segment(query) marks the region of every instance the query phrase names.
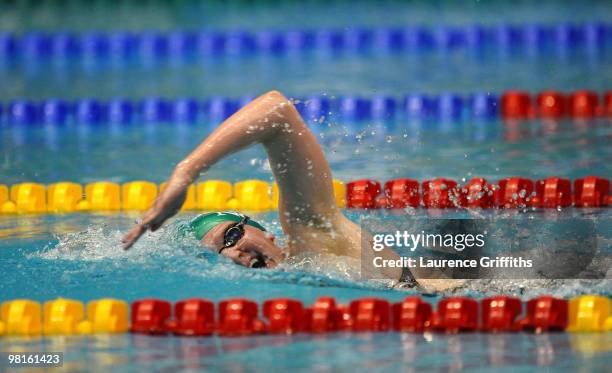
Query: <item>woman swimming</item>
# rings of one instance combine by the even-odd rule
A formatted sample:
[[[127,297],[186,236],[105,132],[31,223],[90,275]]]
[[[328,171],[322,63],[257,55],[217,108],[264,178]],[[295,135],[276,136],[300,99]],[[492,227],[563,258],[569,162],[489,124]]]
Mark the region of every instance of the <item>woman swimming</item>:
[[[332,174],[324,154],[313,133],[309,130],[291,101],[278,92],[271,91],[255,99],[229,118],[207,137],[196,149],[177,165],[164,190],[141,221],[125,235],[122,241],[125,249],[129,249],[146,230],[155,231],[169,218],[177,213],[185,200],[188,187],[203,173],[223,158],[242,149],[255,144],[262,144],[268,156],[271,168],[279,187],[279,216],[283,231],[287,236],[288,250],[283,250],[274,243],[274,237],[265,231],[263,227],[246,216],[235,213],[224,212],[201,215],[193,221],[191,225],[196,237],[206,246],[242,265],[249,267],[274,267],[286,257],[306,249],[361,259],[361,230],[359,226],[346,218],[336,206],[332,183]],[[388,268],[383,270],[385,278],[414,283],[410,271],[398,268]],[[385,249],[382,255],[390,259],[399,257],[395,252]],[[436,289],[440,288],[435,280],[427,280]]]

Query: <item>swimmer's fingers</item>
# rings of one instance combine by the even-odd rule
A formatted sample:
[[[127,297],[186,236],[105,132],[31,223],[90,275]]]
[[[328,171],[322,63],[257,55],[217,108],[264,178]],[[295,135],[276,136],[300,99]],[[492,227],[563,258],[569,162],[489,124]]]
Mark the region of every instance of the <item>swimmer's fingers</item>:
[[[130,230],[122,239],[123,246],[124,250],[128,250],[129,248],[133,246],[133,245],[147,229],[147,227],[143,223],[139,223]]]
[[[152,225],[157,219],[159,216],[158,210],[154,207],[145,214],[145,216],[142,221],[138,223],[122,238],[123,248],[127,251],[147,230],[151,229]]]
[[[123,237],[122,241],[124,249],[127,250],[148,230],[155,231],[161,227],[166,220],[176,214],[180,209],[185,198],[185,192],[180,190],[175,194],[166,192],[158,197],[149,211],[145,215],[142,222],[139,223],[134,227]]]

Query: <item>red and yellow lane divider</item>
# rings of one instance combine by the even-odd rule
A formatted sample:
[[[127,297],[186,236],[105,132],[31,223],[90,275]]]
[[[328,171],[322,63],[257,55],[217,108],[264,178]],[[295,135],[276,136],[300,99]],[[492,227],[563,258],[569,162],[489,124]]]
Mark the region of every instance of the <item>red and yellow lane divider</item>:
[[[360,209],[421,207],[430,208],[529,208],[604,207],[612,205],[609,180],[603,177],[589,176],[572,181],[564,178],[552,177],[534,181],[528,178],[512,177],[500,180],[495,185],[482,178],[474,178],[462,185],[451,179],[438,178],[421,182],[405,178],[389,180],[382,185],[377,180],[365,179],[348,182],[346,186],[342,181],[334,180],[333,185],[337,206]],[[0,185],[0,213],[63,213],[93,211],[145,211],[152,205],[159,192],[164,190],[165,182],[158,187],[155,183],[144,181],[135,181],[122,184],[100,181],[83,186],[77,183],[67,182],[54,183],[47,186],[37,183],[24,183],[12,185],[10,189],[5,185]],[[189,187],[183,210],[219,210],[230,209],[250,211],[265,211],[278,209],[279,192],[276,183],[271,184],[262,180],[245,180],[233,184],[220,180],[208,180]]]
[[[228,336],[259,334],[277,334],[345,332],[383,332],[392,331],[417,333],[426,332],[456,333],[461,332],[540,332],[555,331],[582,332],[612,332],[612,303],[609,297],[595,295],[582,295],[568,301],[550,296],[542,296],[529,300],[525,306],[519,298],[507,296],[493,296],[479,301],[465,297],[445,298],[438,302],[436,310],[420,297],[412,296],[393,304],[382,298],[361,298],[342,306],[333,297],[322,297],[306,308],[300,300],[285,298],[266,300],[261,306],[252,300],[237,298],[221,301],[216,305],[211,301],[199,298],[185,299],[174,304],[160,299],[140,299],[131,304],[120,300],[108,298],[91,301],[86,306],[80,301],[61,298],[41,304],[32,300],[20,299],[2,303],[0,317],[0,335],[12,336],[68,335],[130,332],[144,334],[195,336],[221,335]]]

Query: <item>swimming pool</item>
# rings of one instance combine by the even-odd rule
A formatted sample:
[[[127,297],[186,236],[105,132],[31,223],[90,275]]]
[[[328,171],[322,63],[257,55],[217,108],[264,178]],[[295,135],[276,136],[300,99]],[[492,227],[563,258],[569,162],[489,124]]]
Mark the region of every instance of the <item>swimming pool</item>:
[[[319,54],[315,50],[300,56],[256,54],[218,60],[207,58],[146,64],[133,61],[118,65],[84,64],[79,60],[63,64],[25,62],[0,66],[4,109],[10,100],[143,98],[148,97],[200,97],[223,96],[237,99],[276,87],[294,98],[324,94],[331,99],[348,95],[389,95],[400,100],[405,94],[424,92],[434,95],[450,91],[464,96],[481,91],[499,94],[508,89],[573,91],[579,89],[608,90],[612,83],[609,48],[597,54],[554,52],[536,56],[492,51],[481,56],[460,48],[412,53]],[[128,253],[119,248],[120,235],[141,215],[137,213],[81,213],[45,215],[0,215],[0,274],[0,301],[23,298],[44,302],[60,296],[85,301],[112,296],[129,302],[149,296],[174,301],[197,296],[215,301],[244,296],[259,302],[276,297],[291,297],[309,304],[321,295],[332,296],[342,303],[371,295],[397,302],[415,291],[399,291],[362,281],[348,269],[348,260],[299,258],[275,271],[252,271],[200,251],[194,241],[176,238],[177,224],[196,214],[184,213],[158,232],[146,236]],[[612,334],[429,334],[371,333],[358,334],[340,333],[327,335],[262,336],[233,338],[162,338],[137,335],[99,336],[0,340],[2,351],[66,350],[66,367],[73,371],[275,370],[424,369],[446,371],[469,370],[531,370],[535,369],[603,371],[610,361]],[[535,179],[554,175],[574,179],[595,174],[609,179],[612,174],[609,119],[547,121],[536,119],[510,124],[496,118],[479,122],[465,115],[455,121],[409,121],[399,115],[394,119],[349,121],[333,111],[319,135],[336,178],[345,181],[368,178],[382,181],[402,176],[422,180],[444,176],[461,182],[478,176],[493,180],[515,175]],[[67,180],[83,184],[102,180],[121,183],[138,179],[162,183],[178,161],[205,137],[213,124],[201,117],[192,123],[146,123],[136,114],[130,124],[80,123],[13,125],[4,114],[0,131],[2,185],[30,181],[46,184]],[[282,15],[297,5],[261,5],[254,18],[252,6],[229,8],[210,6],[210,25],[229,30],[248,23],[254,31],[273,26],[281,29],[354,25],[372,26],[424,23],[439,16],[439,10],[429,5],[390,2],[386,8],[367,4],[350,17],[345,3],[327,5],[316,2],[308,5],[301,18],[282,21]],[[469,12],[447,3],[440,22],[455,25],[537,22],[551,23],[597,21],[610,4],[591,2],[562,7],[551,1],[544,4],[545,15],[534,6],[487,5]],[[526,300],[545,293],[565,298],[583,294],[612,295],[612,283],[605,281],[582,281],[481,283],[458,292],[478,299],[493,294],[512,294]],[[273,180],[263,149],[250,149],[215,166],[206,177],[234,182],[249,179]],[[124,29],[194,27],[201,21],[186,13],[172,21],[162,5],[146,9],[158,23],[122,21]],[[612,216],[609,209],[582,211],[571,208],[542,214],[550,218],[589,214],[603,226]],[[88,30],[79,10],[65,27],[32,17],[33,28]],[[282,234],[275,211],[256,216],[274,233]],[[113,10],[100,5],[98,30],[114,15]],[[355,221],[381,212],[345,211]],[[429,217],[427,209],[410,210],[414,216]],[[225,25],[214,19],[229,14],[233,15]],[[458,217],[464,212],[449,210],[443,216]],[[41,9],[30,9],[31,14],[47,14]],[[427,299],[434,304],[442,295]]]

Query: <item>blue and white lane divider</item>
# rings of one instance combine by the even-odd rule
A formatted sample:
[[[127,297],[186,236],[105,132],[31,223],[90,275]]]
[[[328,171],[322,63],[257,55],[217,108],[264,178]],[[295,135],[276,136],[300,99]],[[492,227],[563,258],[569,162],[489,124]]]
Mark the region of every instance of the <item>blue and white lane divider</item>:
[[[522,50],[535,53],[563,52],[578,50],[597,53],[612,44],[612,23],[590,22],[582,24],[506,24],[495,26],[469,25],[465,26],[442,26],[431,28],[416,26],[394,27],[297,30],[267,30],[252,32],[239,30],[223,31],[190,31],[186,30],[129,32],[123,31],[99,32],[91,31],[80,33],[60,32],[56,33],[30,32],[18,35],[10,32],[0,32],[0,60],[26,61],[67,60],[75,59],[92,60],[128,60],[155,61],[167,59],[191,57],[208,57],[265,54],[280,55],[313,50],[328,52],[417,52],[459,49],[478,51],[497,49],[504,51]]]

